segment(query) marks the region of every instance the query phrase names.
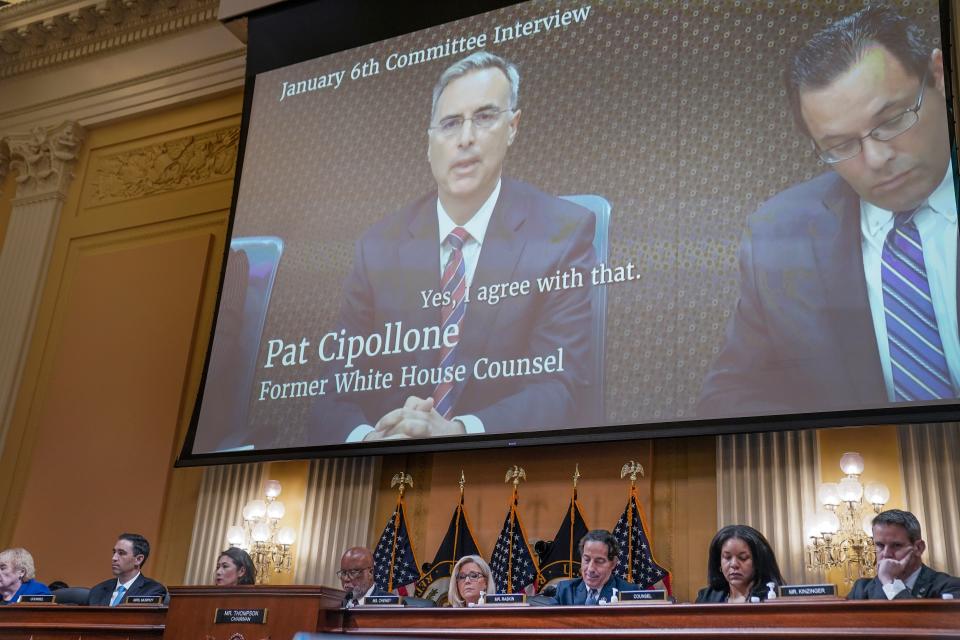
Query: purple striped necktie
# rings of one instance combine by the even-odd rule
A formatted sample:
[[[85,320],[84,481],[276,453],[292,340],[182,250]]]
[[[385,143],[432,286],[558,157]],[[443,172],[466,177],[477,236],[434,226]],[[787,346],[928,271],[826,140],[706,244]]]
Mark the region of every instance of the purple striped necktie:
[[[441,280],[441,288],[444,294],[448,294],[450,302],[443,306],[441,335],[445,335],[448,327],[455,324],[461,329],[466,307],[465,296],[466,287],[465,266],[462,250],[464,245],[472,236],[462,227],[457,227],[446,237],[445,242],[451,249]],[[436,411],[446,419],[450,419],[462,383],[450,382],[442,382],[436,386],[432,395]],[[440,352],[440,367],[450,367],[455,363],[457,343],[461,332],[457,331],[457,341],[447,348],[445,343]]]
[[[916,210],[894,213],[894,226],[888,234],[882,252],[881,279],[895,401],[914,401],[950,398],[955,395],[931,298],[921,239],[914,219]]]

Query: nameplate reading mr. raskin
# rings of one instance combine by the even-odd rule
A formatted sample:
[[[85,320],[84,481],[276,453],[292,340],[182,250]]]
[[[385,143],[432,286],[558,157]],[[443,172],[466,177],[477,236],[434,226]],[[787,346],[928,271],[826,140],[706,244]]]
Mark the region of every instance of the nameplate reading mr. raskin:
[[[485,596],[485,605],[523,605],[526,601],[526,595],[522,593],[502,593],[498,594],[489,594]]]
[[[216,609],[215,624],[228,623],[265,624],[267,617],[267,609],[262,608],[254,609],[221,609]]]
[[[779,597],[783,598],[796,597],[836,597],[836,585],[832,584],[815,584],[813,585],[783,585],[779,587]]]
[[[121,604],[128,605],[162,605],[162,596],[156,595],[154,596],[128,596]]]
[[[33,595],[23,595],[19,596],[17,602],[23,604],[38,604],[51,603],[55,602],[53,594],[35,594]]]
[[[656,590],[647,590],[625,591],[619,592],[618,599],[620,603],[666,602],[666,591],[662,589]]]

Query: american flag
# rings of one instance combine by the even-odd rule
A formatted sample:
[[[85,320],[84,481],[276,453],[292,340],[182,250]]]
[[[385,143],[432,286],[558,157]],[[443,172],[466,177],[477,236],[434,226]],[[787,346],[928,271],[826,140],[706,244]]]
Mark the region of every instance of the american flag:
[[[652,553],[651,543],[646,531],[645,518],[634,488],[632,488],[629,499],[624,511],[613,530],[613,534],[620,547],[618,564],[615,570],[616,575],[645,589],[650,588],[662,579],[667,591],[672,596],[671,578],[670,573],[656,562]]]
[[[403,499],[399,498],[396,508],[389,518],[374,553],[374,574],[376,587],[388,592],[395,592],[401,595],[413,595],[416,584],[421,576],[411,543],[406,522]]]
[[[521,593],[534,594],[540,579],[539,570],[528,545],[518,511],[518,496],[515,489],[512,501],[501,532],[497,540],[492,557],[491,568],[498,593]]]

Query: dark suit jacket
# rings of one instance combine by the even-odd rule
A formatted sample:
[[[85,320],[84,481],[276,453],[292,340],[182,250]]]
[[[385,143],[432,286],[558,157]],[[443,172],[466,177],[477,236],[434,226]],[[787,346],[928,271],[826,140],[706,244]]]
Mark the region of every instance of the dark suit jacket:
[[[935,571],[924,564],[913,589],[904,589],[893,599],[918,599],[927,598],[938,599],[945,593],[953,594],[955,598],[960,598],[960,579],[945,573]],[[883,591],[881,582],[877,577],[857,579],[846,599],[853,600],[887,600],[887,596]]]
[[[588,589],[582,578],[579,578],[560,582],[557,587],[556,600],[558,605],[584,605],[586,600]],[[639,586],[613,575],[601,589],[599,598],[609,601],[612,596],[612,589],[616,588],[619,591],[640,590]]]
[[[454,406],[454,415],[475,415],[483,422],[486,432],[529,431],[600,422],[601,416],[577,416],[577,410],[586,405],[591,381],[591,336],[590,271],[596,261],[592,243],[596,218],[586,209],[544,193],[531,186],[505,178],[482,245],[456,353],[458,364],[465,364],[468,378]],[[356,243],[352,269],[345,283],[339,323],[349,337],[383,333],[386,323],[402,322],[403,331],[442,326],[441,307],[424,307],[420,291],[440,291],[440,250],[435,191],[373,225]],[[334,375],[344,369],[329,371],[328,394],[315,403],[307,444],[340,443],[359,424],[373,425],[387,412],[402,406],[408,396],[430,397],[435,385],[400,387],[402,366],[437,367],[440,353],[437,349],[357,360],[353,369],[365,372],[369,369],[394,372],[392,389],[337,395]],[[563,348],[563,372],[479,380],[472,378],[473,364],[482,357],[493,361],[555,354]],[[584,275],[584,287],[538,294],[536,279],[575,269]],[[482,286],[530,280],[530,294],[504,298],[494,305],[477,299]]]
[[[718,590],[708,586],[699,590],[695,602],[698,603],[726,603],[729,594],[729,590]],[[750,598],[755,596],[765,601],[768,591],[766,585],[758,585],[750,592]]]
[[[167,591],[164,585],[140,574],[124,595],[124,601],[131,596],[165,596]],[[112,578],[96,585],[90,589],[87,605],[92,606],[109,606],[112,595],[117,583],[117,578]]]
[[[833,171],[779,193],[750,217],[740,252],[740,296],[722,349],[705,378],[697,410],[700,417],[854,409],[887,405],[888,401],[866,287],[860,233],[860,203],[858,195]]]
[[[371,593],[369,594],[372,596],[381,596],[394,595],[389,592],[385,591],[374,585]],[[348,593],[344,596],[341,607],[346,607],[352,598],[352,594]]]

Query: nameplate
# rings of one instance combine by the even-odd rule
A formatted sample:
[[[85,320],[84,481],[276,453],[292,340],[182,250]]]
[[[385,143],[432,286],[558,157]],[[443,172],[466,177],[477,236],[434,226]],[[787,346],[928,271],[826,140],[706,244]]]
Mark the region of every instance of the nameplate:
[[[525,605],[526,603],[526,594],[522,593],[501,593],[497,594],[486,594],[484,601],[484,606]]]
[[[384,595],[380,596],[370,596],[364,597],[361,601],[361,605],[393,606],[398,606],[402,605],[402,598],[398,595]]]
[[[52,594],[43,595],[37,594],[32,595],[23,595],[19,596],[17,602],[21,604],[47,604],[55,602],[55,596]]]
[[[215,624],[227,623],[240,624],[265,624],[267,619],[267,609],[262,608],[254,609],[223,609],[217,608],[215,616]]]
[[[623,603],[665,602],[667,598],[666,590],[660,589],[654,590],[619,591],[618,595],[618,602]]]
[[[163,596],[158,595],[154,595],[152,596],[129,596],[120,604],[124,605],[161,605]]]
[[[812,585],[783,585],[778,588],[779,597],[784,598],[811,597],[837,597],[837,590],[835,584],[814,584]]]

